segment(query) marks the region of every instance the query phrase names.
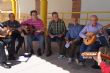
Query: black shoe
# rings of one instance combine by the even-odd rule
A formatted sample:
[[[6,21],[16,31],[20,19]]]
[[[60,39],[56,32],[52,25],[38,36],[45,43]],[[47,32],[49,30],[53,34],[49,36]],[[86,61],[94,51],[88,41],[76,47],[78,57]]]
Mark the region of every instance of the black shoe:
[[[96,64],[90,67],[94,68],[92,69],[102,69],[97,65]]]
[[[31,50],[31,54],[35,54],[33,50]]]
[[[46,57],[48,57],[52,55],[52,52],[50,52],[46,54]]]
[[[11,65],[6,63],[2,63],[1,66],[5,68],[10,69],[11,67]]]
[[[42,56],[41,50],[40,47],[37,51],[37,56]]]

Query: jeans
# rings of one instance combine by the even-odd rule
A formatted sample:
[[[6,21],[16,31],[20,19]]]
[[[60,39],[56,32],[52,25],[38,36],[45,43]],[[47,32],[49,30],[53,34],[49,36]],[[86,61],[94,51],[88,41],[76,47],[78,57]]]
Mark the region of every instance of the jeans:
[[[38,48],[42,50],[43,51],[44,51],[45,45],[45,38],[43,34],[40,34],[36,35],[28,35],[27,38],[27,44],[28,52],[32,52],[33,50],[32,40],[33,41],[39,41],[39,47]]]
[[[80,47],[80,53],[87,52],[97,52],[101,46],[102,45],[98,42],[96,42],[92,45],[88,46],[83,43],[82,44]],[[79,60],[81,61],[84,61],[83,57],[81,55]]]
[[[4,46],[8,44],[10,41],[10,39],[2,39],[4,40],[0,41],[0,64],[6,62],[7,60],[7,59]]]

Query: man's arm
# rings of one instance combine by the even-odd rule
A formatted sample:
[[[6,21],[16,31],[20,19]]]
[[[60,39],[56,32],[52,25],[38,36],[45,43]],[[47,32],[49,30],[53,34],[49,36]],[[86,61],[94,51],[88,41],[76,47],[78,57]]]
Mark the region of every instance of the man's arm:
[[[81,31],[79,34],[80,37],[82,38],[86,38],[85,32],[86,34],[87,30],[87,26],[85,26]]]

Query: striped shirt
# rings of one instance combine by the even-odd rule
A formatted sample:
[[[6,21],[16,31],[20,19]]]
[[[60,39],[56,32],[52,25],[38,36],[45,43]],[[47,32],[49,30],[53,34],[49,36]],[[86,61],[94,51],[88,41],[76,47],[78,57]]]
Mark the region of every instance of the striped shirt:
[[[23,25],[28,25],[26,24],[34,26],[37,30],[44,30],[44,28],[43,21],[40,19],[35,20],[31,19],[29,19],[21,23]]]

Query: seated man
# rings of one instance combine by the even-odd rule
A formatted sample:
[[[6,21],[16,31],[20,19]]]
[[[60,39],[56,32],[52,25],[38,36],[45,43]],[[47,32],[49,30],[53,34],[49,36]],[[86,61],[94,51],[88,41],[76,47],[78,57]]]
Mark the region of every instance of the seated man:
[[[68,63],[71,63],[72,62],[72,58],[75,57],[75,60],[78,61],[79,45],[80,47],[81,41],[81,37],[80,39],[79,34],[83,27],[78,23],[78,19],[74,17],[71,18],[72,22],[68,24],[68,31],[66,35],[66,43],[70,45],[70,46],[67,50],[68,52],[67,53],[69,57],[68,59]]]
[[[91,52],[98,51],[101,45],[100,44],[100,40],[99,42],[98,35],[99,37],[102,33],[104,36],[105,32],[102,25],[98,23],[98,17],[96,15],[92,15],[90,18],[91,22],[88,26],[87,24],[80,33],[79,36],[84,39],[92,38],[93,35],[96,35],[97,37],[96,42],[90,45],[85,45],[87,44],[83,43],[82,44],[80,47],[80,53],[87,52]],[[83,65],[84,65],[84,60],[81,56],[80,59],[80,63],[78,64]],[[94,34],[90,36],[85,35],[90,32]],[[89,41],[89,40],[88,39],[88,41]]]
[[[47,57],[52,55],[51,45],[51,41],[55,41],[58,42],[58,43],[60,47],[60,49],[59,54],[60,54],[59,58],[65,57],[64,56],[64,40],[66,29],[66,27],[64,21],[60,19],[57,12],[53,12],[52,15],[53,21],[52,19],[49,23],[48,31],[47,42],[47,54],[46,55]]]
[[[15,60],[16,58],[15,59],[15,54],[18,54],[19,49],[21,48],[24,40],[24,37],[21,36],[20,25],[20,23],[16,20],[15,19],[15,15],[12,13],[10,13],[9,16],[9,20],[4,22],[3,23],[3,27],[8,27],[11,31],[12,29],[11,42],[9,45],[9,50],[8,48],[9,55],[8,59],[9,57],[9,60]],[[18,43],[15,49],[15,42],[17,39]]]
[[[4,33],[4,30],[1,26],[0,24],[0,66],[4,67],[5,68],[11,68],[11,65],[7,64],[7,56],[6,55],[4,46],[10,42],[10,40],[8,39],[3,39],[6,37],[1,33]],[[5,31],[5,33],[6,33],[6,32]]]
[[[32,43],[33,40],[39,41],[39,46],[37,51],[37,55],[40,56],[44,53],[44,47],[45,49],[44,41],[45,43],[44,32],[44,25],[42,20],[38,18],[38,14],[36,10],[33,10],[30,12],[31,18],[21,23],[23,27],[24,26],[33,26],[34,28],[34,33],[32,34],[27,35],[27,48],[29,53],[32,54],[34,53]],[[31,28],[31,30],[32,30],[32,29]]]

